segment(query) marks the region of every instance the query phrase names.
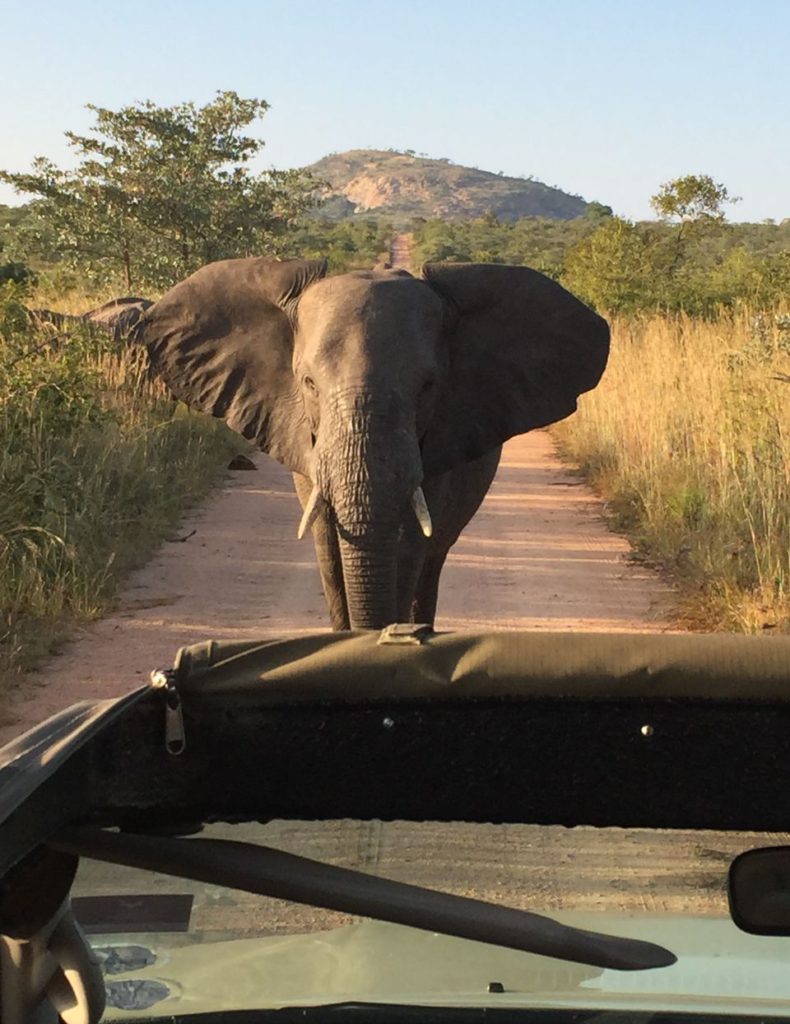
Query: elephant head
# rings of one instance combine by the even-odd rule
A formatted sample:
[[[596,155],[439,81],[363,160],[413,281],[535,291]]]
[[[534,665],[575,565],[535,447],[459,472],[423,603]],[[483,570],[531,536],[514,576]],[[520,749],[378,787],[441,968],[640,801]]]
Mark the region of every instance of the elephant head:
[[[596,385],[606,364],[609,332],[605,322],[555,282],[528,268],[492,265],[427,265],[420,280],[403,271],[356,272],[327,277],[324,262],[249,258],[209,264],[171,290],[142,317],[142,334],[154,366],[175,394],[191,406],[218,417],[315,486],[300,527],[303,533],[317,514],[329,514],[337,534],[351,627],[377,627],[394,620],[399,538],[416,513],[427,536],[432,528],[421,483],[495,449],[510,437],[562,419],[574,411],[578,395]]]

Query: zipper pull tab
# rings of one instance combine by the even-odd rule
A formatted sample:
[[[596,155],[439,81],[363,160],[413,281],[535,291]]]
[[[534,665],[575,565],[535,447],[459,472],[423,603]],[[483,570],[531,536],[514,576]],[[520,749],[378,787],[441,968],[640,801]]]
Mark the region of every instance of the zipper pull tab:
[[[182,754],[185,748],[185,733],[181,700],[175,682],[175,673],[173,669],[163,670],[152,671],[150,679],[152,686],[165,691],[165,745],[168,752],[175,757]]]

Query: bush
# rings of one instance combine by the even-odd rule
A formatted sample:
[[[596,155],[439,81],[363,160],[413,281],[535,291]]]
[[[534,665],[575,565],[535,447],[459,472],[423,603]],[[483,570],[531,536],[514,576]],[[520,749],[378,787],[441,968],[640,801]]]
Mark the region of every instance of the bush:
[[[21,261],[12,261],[4,264],[0,264],[0,285],[10,282],[22,285],[35,285],[37,280],[35,275],[31,268]]]
[[[241,443],[221,423],[174,406],[158,383],[149,381],[134,351],[117,353],[108,337],[87,327],[56,336],[30,328],[21,305],[21,286],[7,283],[0,291],[0,679],[31,665],[62,635],[72,621],[94,616],[105,606],[123,572],[142,561],[184,509],[211,486],[229,455]]]

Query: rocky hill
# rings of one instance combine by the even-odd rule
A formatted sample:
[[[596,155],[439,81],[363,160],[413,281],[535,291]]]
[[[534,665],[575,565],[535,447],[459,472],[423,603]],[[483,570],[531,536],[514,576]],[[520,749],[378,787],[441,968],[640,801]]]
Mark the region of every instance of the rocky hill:
[[[462,219],[478,217],[490,211],[503,221],[512,221],[522,217],[540,217],[567,220],[584,214],[588,204],[584,200],[532,179],[512,177],[455,164],[447,159],[433,159],[406,152],[387,150],[352,150],[325,157],[306,169],[329,184],[331,190],[325,204],[320,211],[321,215],[339,219],[356,215],[382,215],[401,221],[412,217]]]

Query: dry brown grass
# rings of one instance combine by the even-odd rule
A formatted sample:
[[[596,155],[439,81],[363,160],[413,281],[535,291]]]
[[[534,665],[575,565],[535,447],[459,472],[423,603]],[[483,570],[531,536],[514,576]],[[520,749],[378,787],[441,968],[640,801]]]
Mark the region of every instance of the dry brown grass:
[[[780,312],[759,315],[743,310],[706,321],[681,316],[614,319],[611,361],[600,387],[581,399],[579,413],[554,429],[565,452],[578,462],[608,500],[614,522],[631,533],[638,547],[671,571],[681,584],[690,618],[698,626],[746,631],[790,631],[790,379],[790,318]]]

